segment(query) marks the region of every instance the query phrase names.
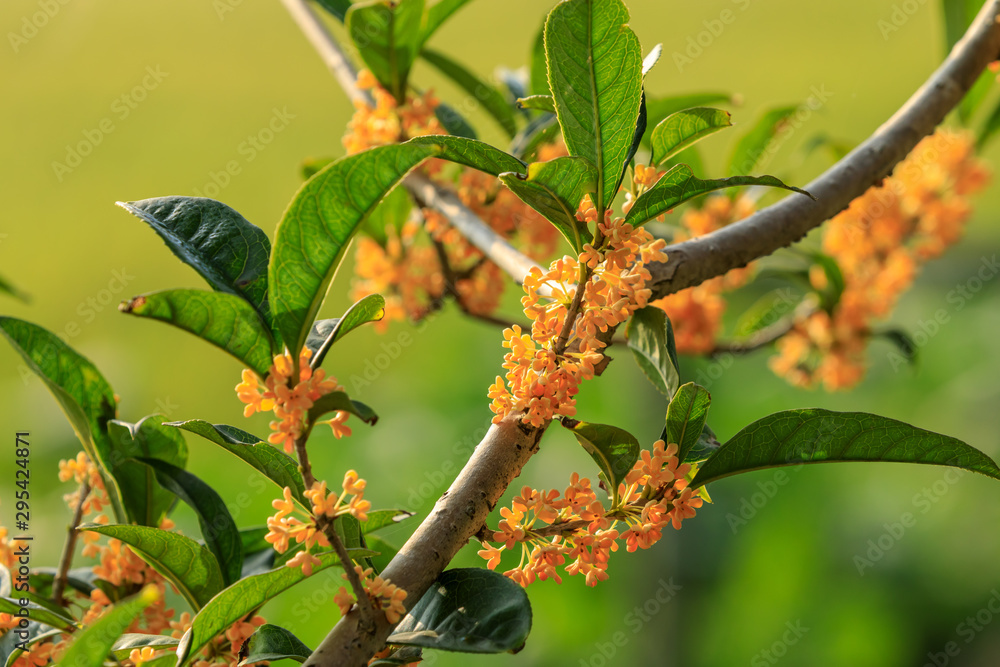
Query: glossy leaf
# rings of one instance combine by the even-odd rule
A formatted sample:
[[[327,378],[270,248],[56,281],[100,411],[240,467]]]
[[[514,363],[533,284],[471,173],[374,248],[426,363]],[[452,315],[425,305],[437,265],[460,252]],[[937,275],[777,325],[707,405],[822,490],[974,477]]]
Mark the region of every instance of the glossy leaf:
[[[711,400],[710,393],[703,387],[694,383],[687,383],[679,387],[668,405],[666,417],[666,433],[665,444],[674,443],[678,445],[678,461],[685,461],[689,453],[698,445],[703,433]]]
[[[517,103],[520,108],[530,110],[542,111],[550,113],[556,113],[554,99],[552,95],[532,95],[517,99]]]
[[[242,579],[224,590],[203,607],[193,619],[192,626],[182,638],[177,653],[179,660],[178,664],[182,664],[195,654],[217,635],[223,632],[233,624],[278,595],[306,579],[301,569],[281,566],[271,571]],[[316,554],[321,563],[313,567],[313,576],[333,566],[341,566],[334,553]],[[348,550],[352,558],[370,555],[370,551]]]
[[[633,160],[638,152],[642,140],[646,133],[648,122],[648,114],[646,104],[645,92],[643,91],[641,98],[639,112],[635,125],[632,142],[628,151],[622,171],[615,186],[615,191],[618,191],[626,173],[633,164]]]
[[[669,319],[664,311],[654,306],[648,306],[634,312],[627,325],[626,334],[629,347],[637,364],[655,388],[669,398],[673,397],[680,383],[677,356],[672,327]]]
[[[268,327],[254,308],[245,299],[231,294],[192,289],[173,289],[141,295],[121,304],[118,309],[124,313],[165,322],[193,334],[228,353],[262,376],[266,376],[273,357],[278,351]]]
[[[270,243],[266,234],[231,208],[220,202],[211,199],[196,197],[169,196],[132,202],[117,202],[118,205],[147,223],[164,241],[177,257],[197,271],[214,290],[238,295],[247,300],[268,323],[270,316],[268,304],[268,269]]]
[[[37,603],[29,601],[25,606],[30,620],[64,631],[71,632],[77,629],[79,625],[73,621],[66,619],[63,614],[58,614]],[[13,616],[18,614],[22,609],[19,598],[5,597],[0,599],[0,613],[8,614]]]
[[[181,422],[172,422],[168,425],[199,435],[242,459],[262,474],[280,488],[289,487],[294,498],[306,508],[312,507],[304,495],[305,486],[297,464],[292,458],[256,437],[235,427],[219,424],[214,425],[202,420],[190,420]]]
[[[667,171],[651,188],[636,199],[632,208],[626,216],[625,221],[637,226],[671,210],[682,203],[712,191],[738,186],[755,185],[786,189],[801,194],[813,197],[805,191],[785,184],[774,176],[736,176],[728,178],[704,180],[696,178],[689,167],[679,163]]]
[[[368,406],[360,402],[351,400],[345,392],[337,391],[323,396],[315,402],[308,412],[308,418],[310,422],[315,422],[327,413],[338,411],[343,411],[356,416],[369,425],[374,425],[378,420],[377,414]]]
[[[260,662],[290,659],[302,663],[311,655],[312,651],[292,633],[288,630],[279,626],[270,624],[264,624],[259,627],[247,641],[241,652],[242,659],[239,663],[240,667],[256,664]]]
[[[470,0],[439,0],[426,9],[420,40],[421,44],[425,43],[449,18]]]
[[[409,72],[422,44],[422,25],[424,10],[424,0],[369,0],[352,4],[345,14],[345,25],[362,59],[380,84],[394,96],[399,103],[404,102]]]
[[[729,112],[705,107],[698,107],[674,113],[659,123],[653,130],[651,139],[652,151],[652,164],[659,165],[700,140],[732,125]]]
[[[117,484],[110,474],[111,450],[106,430],[108,421],[114,418],[117,404],[111,386],[94,365],[52,333],[34,324],[14,318],[0,316],[0,332],[20,355],[31,371],[38,375],[59,403],[88,456],[99,466],[116,517],[124,521],[126,516]]]
[[[412,517],[415,513],[404,510],[396,509],[389,509],[387,510],[377,510],[367,512],[368,518],[365,522],[360,522],[362,533],[368,534],[385,527],[395,525],[406,519]]]
[[[836,412],[820,409],[801,409],[775,413],[753,423],[740,431],[703,464],[691,486],[696,487],[739,473],[774,467],[827,462],[902,462],[957,467],[1000,479],[1000,468],[986,455],[955,438],[927,431],[893,419],[860,412]]]
[[[687,463],[698,464],[712,456],[721,446],[713,430],[712,430],[707,423],[702,427],[702,432],[697,442],[693,448],[689,450],[682,462]]]
[[[239,579],[243,559],[242,544],[239,531],[224,501],[215,490],[192,473],[157,459],[140,458],[139,461],[153,468],[160,483],[175,494],[195,511],[198,518],[203,538],[220,565],[224,583],[230,585]]]
[[[137,595],[126,601],[116,604],[81,632],[75,635],[69,647],[58,663],[68,667],[102,667],[117,638],[123,635],[136,617],[160,596],[154,585],[149,584]]]
[[[647,96],[647,110],[649,123],[655,127],[666,118],[676,112],[692,108],[732,102],[732,98],[729,94],[718,92],[704,92],[666,97],[659,97]],[[651,142],[651,134],[646,134],[643,144],[649,146]]]
[[[498,653],[518,650],[524,645],[530,632],[532,619],[531,607],[524,589],[502,574],[481,568],[451,569],[443,572],[388,638],[388,643],[470,653]]]
[[[607,482],[607,487],[614,504],[618,503],[618,486],[634,465],[640,454],[640,445],[636,437],[622,429],[609,425],[580,422],[570,419],[563,419],[562,425],[572,430],[577,439],[600,468],[602,478]]]
[[[199,609],[223,588],[222,572],[214,555],[206,547],[183,535],[146,526],[85,524],[80,526],[80,530],[100,533],[119,540],[130,546],[132,550],[175,586],[195,611]]]
[[[332,345],[349,333],[364,324],[381,320],[385,314],[385,300],[381,295],[373,294],[364,297],[351,306],[342,317],[329,320],[322,320],[316,323],[311,334],[306,340],[306,344],[314,353],[310,363],[312,368],[319,368]],[[327,322],[327,326],[322,325]]]
[[[352,2],[351,0],[316,0],[318,4],[333,15],[339,22],[344,22],[347,12],[351,6]]]
[[[493,117],[511,139],[517,132],[517,128],[513,111],[502,94],[493,86],[487,83],[459,63],[441,53],[426,48],[420,53],[424,59],[453,81],[470,95]]]
[[[112,448],[112,472],[122,491],[124,505],[130,519],[140,525],[158,527],[161,520],[176,500],[176,495],[161,486],[150,468],[133,460],[140,457],[156,458],[183,468],[188,461],[188,450],[183,437],[174,429],[163,425],[166,418],[160,415],[151,415],[134,424],[114,419],[108,423],[108,433]]]
[[[517,196],[551,222],[567,240],[572,248],[579,253],[585,243],[591,241],[586,224],[578,221],[575,215],[584,196],[596,191],[597,174],[593,165],[585,158],[575,157],[561,157],[550,161],[533,163],[528,166],[526,175],[515,173],[502,174],[499,179]]]
[[[747,175],[755,170],[779,131],[797,110],[798,106],[786,106],[767,111],[756,124],[751,127],[738,141],[734,148],[730,161],[729,173],[739,176]]]
[[[629,14],[621,0],[565,0],[554,7],[545,23],[545,47],[549,81],[564,139],[570,154],[587,158],[596,168],[599,175],[596,204],[601,210],[612,202],[626,164],[640,110],[642,57],[638,39],[628,26]]]
[[[983,150],[1000,129],[1000,103],[998,103],[993,110],[980,129],[976,141],[976,146],[979,151]]]
[[[171,636],[136,633],[126,633],[116,639],[110,652],[119,661],[127,659],[133,649],[148,647],[158,650],[173,649],[178,645],[179,640]]]
[[[505,172],[523,172],[526,167],[525,163],[511,155],[484,142],[443,135],[429,135],[414,138],[401,145],[430,146],[435,147],[435,153],[430,156],[461,164],[495,176]]]

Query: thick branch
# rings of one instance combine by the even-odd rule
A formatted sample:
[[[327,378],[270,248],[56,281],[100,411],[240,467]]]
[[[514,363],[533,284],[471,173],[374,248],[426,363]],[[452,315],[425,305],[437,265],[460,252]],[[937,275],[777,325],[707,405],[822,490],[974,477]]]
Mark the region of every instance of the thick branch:
[[[816,197],[817,202],[800,195],[793,195],[747,218],[708,235],[667,247],[668,262],[649,265],[653,280],[653,298],[659,298],[706,281],[798,241],[811,230],[845,209],[856,198],[881,181],[925,136],[929,135],[964,96],[988,64],[1000,56],[1000,0],[985,2],[976,19],[945,61],[903,107],[868,139],[805,188]]]

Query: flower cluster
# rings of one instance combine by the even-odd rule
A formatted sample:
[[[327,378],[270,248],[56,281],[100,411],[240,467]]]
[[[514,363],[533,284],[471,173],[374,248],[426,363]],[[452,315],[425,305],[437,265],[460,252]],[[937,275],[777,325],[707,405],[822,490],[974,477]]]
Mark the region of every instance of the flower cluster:
[[[582,381],[593,377],[607,343],[598,336],[625,321],[634,311],[647,305],[651,291],[644,286],[651,276],[643,265],[653,261],[665,261],[664,240],[654,240],[646,230],[608,216],[597,224],[598,233],[594,243],[585,244],[578,258],[566,256],[553,262],[547,272],[535,267],[523,281],[525,296],[521,299],[525,314],[532,320],[531,334],[523,333],[518,325],[504,331],[506,382],[498,375],[488,394],[496,424],[511,412],[524,412],[523,422],[537,428],[556,416],[574,416],[575,396]],[[594,221],[597,214],[587,195],[581,205],[578,217],[581,221]],[[576,299],[582,277],[583,293]],[[571,315],[574,319],[567,325],[566,321]],[[579,308],[572,312],[576,301]]]
[[[372,605],[383,612],[390,623],[398,623],[406,613],[404,602],[407,596],[407,592],[380,576],[371,576],[375,573],[372,568],[364,569],[356,564],[355,570],[363,586]],[[345,587],[340,587],[334,599],[342,615],[346,615],[357,600]],[[343,573],[342,578],[347,579],[347,575]]]
[[[666,312],[673,326],[677,351],[686,354],[705,354],[714,350],[726,307],[724,293],[742,286],[747,282],[752,267],[731,270],[726,274],[657,300],[652,303]],[[725,195],[711,195],[700,208],[689,207],[681,216],[680,223],[684,229],[674,237],[677,242],[705,235],[751,215],[755,209],[753,201],[745,196],[739,196],[735,200]]]
[[[283,498],[271,502],[277,513],[267,520],[268,533],[264,538],[279,553],[287,553],[292,541],[305,547],[286,562],[288,567],[300,567],[306,576],[311,576],[313,567],[322,563],[312,552],[314,546],[331,547],[320,521],[331,520],[348,513],[360,521],[367,521],[367,513],[371,508],[371,503],[362,497],[367,483],[352,469],[345,474],[341,493],[328,493],[326,481],[317,481],[304,494],[311,504],[311,514],[297,510],[289,487],[284,487]],[[293,515],[297,512],[302,515],[301,519]]]
[[[237,397],[245,404],[244,414],[247,418],[257,412],[273,411],[277,419],[269,424],[273,432],[267,437],[270,443],[283,446],[285,453],[292,453],[295,442],[301,437],[304,430],[308,411],[323,396],[343,389],[334,377],[327,377],[323,369],[312,369],[308,364],[313,352],[307,348],[303,348],[299,356],[299,366],[298,381],[292,385],[293,361],[289,353],[275,356],[266,378],[262,380],[251,369],[244,369],[241,383],[236,386]],[[336,411],[332,418],[318,423],[330,424],[336,438],[351,435],[351,429],[344,425],[349,415],[342,411]]]
[[[937,256],[959,239],[971,210],[967,197],[983,187],[989,176],[983,164],[973,156],[973,143],[967,135],[941,130],[923,140],[881,185],[868,190],[828,224],[823,238],[823,251],[837,260],[844,277],[844,290],[832,312],[820,311],[799,317],[793,330],[778,342],[778,355],[771,360],[771,369],[794,384],[809,387],[821,382],[829,390],[850,388],[865,375],[865,349],[875,321],[885,318],[892,311],[900,294],[911,285],[922,263]],[[810,278],[819,291],[826,287],[825,273],[815,270]]]
[[[692,471],[690,464],[681,464],[677,457],[677,444],[665,445],[661,439],[654,444],[652,450],[644,450],[617,490],[616,501],[610,509],[600,501],[589,480],[573,473],[569,485],[561,496],[558,491],[539,491],[525,486],[510,508],[501,508],[501,519],[492,539],[500,547],[485,544],[479,555],[487,560],[489,569],[497,569],[504,551],[513,549],[520,543],[521,558],[518,566],[504,573],[524,587],[537,580],[554,579],[558,584],[563,581],[556,568],[562,566],[567,575],[583,575],[589,587],[608,578],[607,570],[611,552],[617,551],[621,541],[628,552],[649,548],[662,538],[662,529],[669,525],[679,530],[683,520],[693,516],[704,500],[688,487],[687,478]]]

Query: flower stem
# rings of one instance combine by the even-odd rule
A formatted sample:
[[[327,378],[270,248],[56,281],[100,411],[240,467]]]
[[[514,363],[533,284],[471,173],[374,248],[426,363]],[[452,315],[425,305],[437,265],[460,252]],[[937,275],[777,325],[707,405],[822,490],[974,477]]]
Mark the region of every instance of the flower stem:
[[[55,603],[61,606],[65,606],[64,593],[67,584],[68,574],[74,555],[78,534],[77,528],[82,520],[84,503],[91,490],[89,480],[84,480],[81,484],[79,491],[79,499],[69,527],[67,537],[56,574],[53,581],[52,596]]]

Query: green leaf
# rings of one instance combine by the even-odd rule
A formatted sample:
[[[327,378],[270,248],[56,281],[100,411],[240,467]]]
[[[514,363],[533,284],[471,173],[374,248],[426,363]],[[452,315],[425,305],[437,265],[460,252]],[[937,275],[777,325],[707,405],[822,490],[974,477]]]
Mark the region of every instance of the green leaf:
[[[395,525],[404,520],[412,517],[415,513],[404,510],[398,509],[390,509],[386,510],[379,510],[367,512],[368,518],[365,522],[360,522],[362,532],[366,535],[385,527]]]
[[[817,252],[810,255],[813,262],[821,267],[827,280],[827,287],[820,292],[822,307],[829,312],[838,304],[845,288],[845,280],[841,269],[836,259],[829,255]]]
[[[201,608],[223,588],[223,580],[218,561],[206,547],[187,537],[179,534],[146,526],[83,524],[79,529],[103,534],[129,545],[133,551],[173,584],[194,610]]]
[[[351,0],[316,0],[318,4],[334,16],[338,20],[343,23],[347,12],[352,4]]]
[[[422,44],[422,23],[424,11],[424,0],[370,0],[354,3],[346,12],[345,25],[362,59],[382,86],[392,94],[399,103],[404,103],[410,69]]]
[[[654,186],[637,198],[632,208],[626,216],[626,222],[638,226],[660,215],[668,212],[680,204],[712,191],[733,187],[748,185],[758,185],[785,189],[814,198],[805,191],[785,184],[774,176],[736,176],[728,178],[703,180],[696,178],[689,167],[680,163],[671,168],[658,180]]]
[[[137,424],[112,419],[108,424],[108,434],[113,447],[112,464],[112,473],[121,488],[126,511],[131,521],[146,526],[158,527],[161,520],[177,499],[174,493],[160,486],[151,468],[133,460],[142,457],[155,458],[183,468],[187,464],[188,450],[182,435],[172,428],[163,426],[165,418],[159,414],[144,418]]]
[[[767,111],[756,124],[741,137],[735,146],[730,161],[729,172],[737,176],[747,175],[755,170],[779,131],[797,110],[798,106],[786,106]]]
[[[404,188],[398,187],[391,190],[365,221],[362,231],[385,248],[389,238],[388,230],[390,226],[395,232],[397,239],[401,234],[403,227],[409,218],[413,207],[408,193]]]
[[[917,363],[919,356],[919,348],[913,338],[903,329],[895,328],[873,332],[874,336],[886,339],[896,347],[898,351],[908,363],[913,364]],[[896,360],[890,359],[893,369],[897,368]]]
[[[334,158],[306,158],[301,165],[301,172],[303,179],[307,180],[320,171],[325,167],[335,161]]]
[[[374,294],[364,297],[351,306],[345,314],[340,318],[318,321],[306,341],[306,346],[314,352],[310,364],[313,369],[320,367],[329,349],[339,340],[352,331],[364,324],[381,320],[385,314],[385,300],[381,295]]]
[[[545,46],[549,81],[564,139],[571,155],[586,157],[595,165],[599,176],[596,205],[602,210],[611,203],[627,161],[639,113],[642,92],[641,83],[642,57],[638,39],[627,25],[629,14],[621,0],[565,0],[554,7],[545,23]]]
[[[671,322],[663,310],[654,306],[648,306],[634,312],[627,325],[626,334],[628,345],[638,365],[654,387],[669,399],[673,397],[680,383],[678,362]]]
[[[127,633],[122,635],[116,640],[111,648],[112,655],[119,661],[127,659],[130,653],[134,649],[141,649],[145,647],[150,647],[156,650],[173,649],[179,644],[179,640],[171,636],[134,633]]]
[[[475,130],[472,126],[456,109],[440,101],[435,110],[435,115],[448,134],[458,137],[476,140],[478,136]]]
[[[649,123],[655,127],[667,117],[679,111],[692,108],[732,102],[732,96],[728,94],[719,92],[703,92],[662,98],[652,97],[647,97],[647,110]],[[651,142],[651,134],[644,139],[644,145],[650,146]]]
[[[283,659],[291,659],[297,662],[304,662],[313,651],[288,630],[279,626],[270,624],[265,624],[260,626],[248,640],[241,654],[245,654],[245,658],[238,664],[241,667],[267,661],[275,661]]]
[[[692,483],[695,488],[722,478],[747,471],[784,466],[829,462],[902,462],[957,467],[1000,479],[1000,470],[989,457],[958,439],[924,430],[899,421],[871,414],[855,412],[840,413],[821,409],[802,409],[778,412],[748,425],[727,442],[703,465]]]
[[[374,425],[378,420],[378,415],[368,406],[360,402],[351,400],[344,391],[335,391],[323,396],[315,402],[308,412],[308,419],[310,423],[315,422],[327,413],[337,411],[347,412],[356,416],[369,425]]]
[[[202,535],[208,547],[216,557],[220,566],[224,583],[230,585],[239,579],[243,561],[242,544],[239,531],[224,501],[215,490],[192,473],[157,459],[139,458],[141,462],[152,467],[159,482],[192,508],[198,517]]]
[[[242,298],[231,294],[192,289],[175,289],[151,293],[135,297],[119,306],[119,310],[124,313],[165,322],[193,334],[230,354],[262,377],[266,376],[273,357],[278,351],[267,325],[249,303]]]
[[[450,17],[470,0],[439,0],[434,4],[426,8],[420,40],[421,45],[425,43]]]
[[[524,109],[542,111],[550,113],[556,113],[554,99],[552,95],[545,94],[543,95],[533,95],[517,99],[517,103],[520,108]]]
[[[30,649],[32,646],[49,641],[56,643],[60,642],[63,631],[35,622],[29,622],[27,628],[19,629],[27,634],[23,637],[19,632],[9,631],[0,636],[0,663],[5,667],[14,667],[15,662],[25,653],[24,648]]]
[[[59,403],[88,456],[100,468],[116,518],[124,521],[126,516],[117,484],[111,474],[111,448],[106,429],[108,420],[114,419],[117,405],[112,388],[92,362],[75,351],[54,334],[34,324],[14,318],[0,316],[0,331],[35,374],[39,376]]]
[[[470,653],[499,653],[518,650],[524,645],[531,630],[532,614],[527,595],[522,587],[500,573],[478,568],[463,568],[444,571],[388,638],[387,643]]]
[[[270,274],[274,319],[289,350],[301,349],[348,243],[357,229],[392,188],[412,169],[429,157],[439,157],[495,174],[524,169],[522,162],[484,143],[456,137],[436,136],[418,138],[402,144],[379,147],[346,157],[330,164],[303,185],[293,199],[278,226]]]
[[[266,322],[270,323],[267,271],[270,251],[270,243],[266,234],[231,208],[220,202],[211,199],[195,197],[170,196],[131,202],[117,202],[118,205],[142,220],[155,230],[179,259],[196,270],[214,290],[234,294],[247,300]]]
[[[706,423],[703,427],[700,437],[695,445],[687,454],[682,463],[698,464],[712,456],[721,446],[714,432]],[[666,438],[665,432],[663,438]]]
[[[530,62],[530,73],[529,90],[532,95],[551,95],[551,90],[549,86],[548,69],[546,58],[544,38],[545,34],[545,26],[543,22],[535,37],[532,47]]]
[[[578,254],[589,239],[586,225],[577,220],[576,213],[583,197],[596,191],[597,174],[593,165],[585,158],[575,157],[561,157],[550,161],[530,164],[527,169],[527,175],[516,173],[501,174],[500,179],[513,193],[552,223],[566,239]]]
[[[701,140],[732,125],[729,112],[712,108],[700,107],[677,112],[667,117],[654,128],[651,139],[652,151],[651,164],[658,165]]]
[[[707,389],[694,383],[686,383],[679,388],[667,406],[665,444],[674,443],[678,445],[678,460],[682,462],[686,460],[688,455],[698,444],[702,437],[711,400],[710,394]]]
[[[789,287],[780,287],[763,295],[741,314],[734,328],[735,335],[739,337],[748,337],[769,326],[778,323],[784,317],[791,316],[805,296]]]
[[[245,578],[228,587],[202,608],[194,618],[191,627],[182,638],[177,650],[178,664],[183,664],[198,653],[207,643],[249,613],[307,578],[300,569],[283,566],[268,572]],[[313,576],[333,566],[341,566],[334,552],[315,554],[322,562],[313,567]],[[352,558],[371,555],[367,550],[348,550]]]
[[[145,587],[139,594],[126,601],[116,604],[102,616],[91,624],[82,632],[76,635],[61,659],[60,664],[69,667],[102,667],[117,638],[124,634],[135,618],[160,596],[152,584]]]
[[[1000,129],[1000,103],[999,101],[980,129],[976,141],[976,146],[977,150],[982,151]]]
[[[619,177],[615,185],[615,191],[618,191],[629,167],[633,165],[633,160],[639,149],[643,138],[645,135],[648,123],[648,114],[646,104],[645,92],[643,91],[641,98],[639,112],[635,125],[632,142],[626,157],[625,164]]]
[[[421,54],[425,60],[451,79],[474,98],[498,123],[511,139],[517,132],[516,123],[512,109],[502,94],[496,88],[489,84],[457,62],[439,52],[428,49],[424,49]]]
[[[523,160],[529,160],[535,157],[540,146],[555,141],[559,135],[560,129],[557,118],[554,114],[541,114],[531,120],[518,134],[512,141],[510,147],[511,154]]]
[[[4,278],[0,277],[0,291],[9,295],[25,303],[30,303],[30,298],[28,294],[20,289]]]
[[[235,427],[219,424],[214,425],[202,420],[190,420],[181,422],[170,422],[168,425],[199,435],[242,459],[265,476],[281,489],[289,487],[294,498],[305,508],[312,507],[304,495],[305,486],[297,464],[292,458],[256,437]]]
[[[377,535],[365,535],[366,546],[376,554],[368,559],[369,566],[373,567],[377,575],[381,573],[398,553],[399,549],[389,543],[381,537]]]
[[[613,500],[616,507],[619,499],[618,486],[634,465],[640,454],[640,445],[636,437],[622,429],[609,425],[580,422],[572,419],[564,418],[561,422],[563,426],[572,430],[578,441],[598,465],[602,477],[607,484],[609,495]]]
[[[75,622],[68,619],[62,614],[58,614],[35,602],[27,601],[26,609],[30,620],[64,631],[71,632],[81,627]],[[15,615],[19,613],[22,609],[19,598],[11,597],[0,598],[0,613]]]

